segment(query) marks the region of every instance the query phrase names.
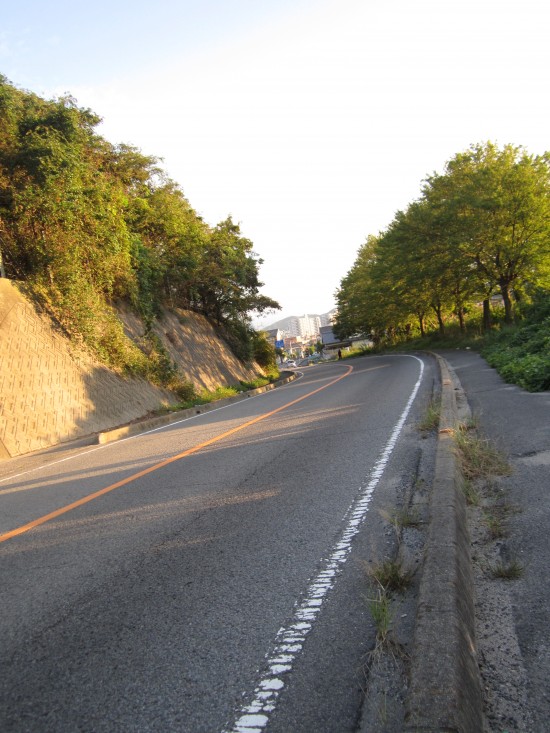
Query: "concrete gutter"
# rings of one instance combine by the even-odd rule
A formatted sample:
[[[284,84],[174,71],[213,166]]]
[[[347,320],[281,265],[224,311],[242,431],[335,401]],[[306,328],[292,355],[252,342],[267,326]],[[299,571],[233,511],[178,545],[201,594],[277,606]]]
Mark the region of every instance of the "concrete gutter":
[[[231,403],[243,400],[274,389],[296,379],[297,373],[282,372],[287,375],[272,383],[234,396],[209,403],[195,406],[186,409],[160,416],[136,421],[114,429],[98,433],[96,441],[100,444],[104,444],[152,430],[201,414],[217,409]]]
[[[434,479],[430,504],[430,518],[423,570],[419,593],[405,731],[421,733],[480,733],[483,729],[481,685],[476,656],[475,638],[474,590],[465,500],[460,483],[461,479],[455,457],[453,436],[458,424],[455,390],[447,363],[439,355],[435,355],[440,367],[442,387],[439,433]]]

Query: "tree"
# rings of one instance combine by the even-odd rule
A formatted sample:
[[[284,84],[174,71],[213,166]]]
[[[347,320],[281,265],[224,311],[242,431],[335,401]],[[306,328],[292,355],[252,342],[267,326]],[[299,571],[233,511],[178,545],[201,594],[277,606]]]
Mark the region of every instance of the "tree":
[[[395,272],[400,273],[403,283],[403,300],[408,302],[411,312],[417,316],[421,333],[424,333],[423,321],[430,309],[435,314],[440,334],[445,333],[445,321],[451,314],[458,317],[460,328],[464,331],[464,314],[466,305],[476,293],[476,284],[471,275],[471,267],[461,254],[455,240],[455,221],[449,217],[445,207],[445,199],[431,195],[412,203],[404,213],[398,212],[390,230],[397,241],[393,256]]]
[[[129,202],[127,217],[128,224],[134,235],[134,255],[139,285],[139,293],[136,304],[144,316],[149,319],[159,314],[162,304],[166,303],[172,307],[197,308],[200,301],[201,268],[210,234],[207,226],[192,208],[178,186],[173,181],[156,175],[154,180],[148,180],[137,188]]]
[[[352,268],[342,280],[337,296],[339,311],[335,332],[341,337],[372,331],[376,334],[411,333],[411,321],[416,320],[422,335],[430,316],[435,317],[440,334],[444,335],[447,319],[457,317],[461,330],[465,329],[465,313],[471,304],[484,301],[484,324],[489,325],[489,299],[496,291],[502,295],[507,323],[513,319],[513,304],[541,287],[550,288],[550,238],[549,155],[530,156],[521,148],[506,146],[501,150],[488,143],[473,147],[449,160],[444,172],[427,178],[419,199],[397,213],[387,230],[374,237],[370,237],[360,250]]]
[[[550,254],[550,156],[546,153],[541,156],[528,155],[521,147],[506,146],[501,150],[492,144],[475,145],[468,151],[455,156],[447,165],[445,175],[428,178],[425,195],[428,199],[433,198],[443,187],[449,192],[446,201],[447,217],[454,220],[454,238],[461,254],[475,273],[489,295],[497,287],[503,299],[506,323],[513,320],[513,296],[518,300],[528,287],[538,284],[546,276]]]
[[[241,235],[240,228],[229,216],[212,230],[205,246],[201,264],[201,283],[199,290],[204,312],[219,323],[237,321],[244,319],[249,320],[248,314],[252,312],[260,313],[281,307],[277,302],[259,292],[263,284],[259,279],[259,266],[263,262],[253,251],[253,243]]]
[[[112,304],[119,299],[128,299],[150,328],[164,305],[200,310],[235,333],[247,358],[253,346],[250,313],[280,308],[276,301],[260,293],[259,266],[263,263],[252,250],[252,244],[229,218],[212,229],[194,211],[178,186],[159,169],[157,160],[128,145],[113,146],[94,132],[100,118],[88,109],[80,109],[71,97],[48,101],[16,89],[0,75],[0,273],[23,281],[71,334],[82,339],[97,353],[101,352],[116,319]]]
[[[268,372],[276,370],[276,350],[268,340],[265,332],[254,332],[252,337],[253,351],[253,358],[264,370]]]
[[[335,295],[337,304],[337,316],[333,329],[336,336],[341,339],[354,335],[370,332],[375,321],[374,313],[375,303],[369,296],[369,288],[373,286],[375,281],[373,271],[376,261],[376,252],[377,238],[370,234],[365,243],[360,247],[355,261],[351,269],[341,281],[340,286]]]

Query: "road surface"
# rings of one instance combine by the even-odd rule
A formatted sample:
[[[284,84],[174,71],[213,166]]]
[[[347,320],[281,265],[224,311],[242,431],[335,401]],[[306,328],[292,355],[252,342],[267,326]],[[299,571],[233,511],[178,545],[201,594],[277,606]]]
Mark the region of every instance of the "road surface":
[[[361,707],[361,669],[376,634],[365,601],[364,560],[383,559],[395,540],[378,511],[403,502],[415,479],[420,453],[417,425],[430,400],[437,369],[429,357],[395,355],[324,364],[306,369],[302,377],[284,387],[119,443],[46,453],[0,465],[0,571],[1,575],[0,728],[4,733],[179,731],[184,733],[254,731],[341,733],[355,730]]]

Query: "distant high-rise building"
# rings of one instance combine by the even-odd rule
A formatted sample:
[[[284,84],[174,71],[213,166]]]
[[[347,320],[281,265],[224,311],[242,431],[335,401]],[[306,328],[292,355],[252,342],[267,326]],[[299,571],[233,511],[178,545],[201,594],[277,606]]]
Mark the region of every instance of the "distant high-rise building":
[[[300,322],[299,318],[295,317],[291,317],[285,320],[284,331],[290,336],[296,337],[301,335]]]
[[[293,336],[302,338],[308,340],[319,337],[320,329],[321,326],[329,325],[333,322],[336,311],[335,309],[322,315],[314,314],[306,314],[300,317],[293,316],[282,319],[265,328],[268,330],[278,328],[287,336]]]
[[[310,315],[306,314],[298,319],[299,322],[300,334],[303,338],[309,339],[314,337],[319,334],[320,318],[318,315]]]

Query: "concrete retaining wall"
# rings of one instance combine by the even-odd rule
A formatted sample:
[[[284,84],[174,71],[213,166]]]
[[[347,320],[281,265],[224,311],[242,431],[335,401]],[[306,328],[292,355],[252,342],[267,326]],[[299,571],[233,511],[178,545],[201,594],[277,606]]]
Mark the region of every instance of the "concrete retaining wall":
[[[126,379],[96,362],[88,355],[79,351],[60,333],[53,329],[49,319],[39,314],[12,281],[0,278],[0,460],[16,456],[119,426],[141,417],[165,403],[174,402],[173,395],[142,380]],[[200,316],[191,313],[185,324],[186,331],[179,331],[177,318],[169,321],[170,347],[180,364],[184,363],[187,353],[192,367],[192,381],[198,386],[213,386],[250,377],[251,373],[238,362],[225,345],[215,338],[210,324],[201,328]],[[187,349],[176,353],[178,343]]]

